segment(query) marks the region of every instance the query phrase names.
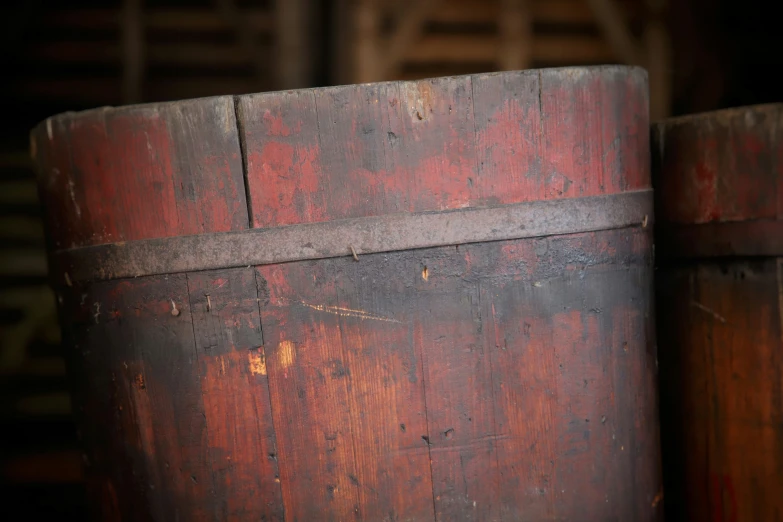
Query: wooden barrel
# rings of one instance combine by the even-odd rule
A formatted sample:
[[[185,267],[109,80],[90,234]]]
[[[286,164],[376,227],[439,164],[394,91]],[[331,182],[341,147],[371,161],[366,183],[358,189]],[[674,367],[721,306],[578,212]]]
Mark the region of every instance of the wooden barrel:
[[[124,520],[413,520],[655,520],[661,511],[655,353],[650,313],[652,288],[648,94],[645,71],[624,66],[530,71],[280,92],[91,111],[54,117],[37,126],[32,137],[48,219],[52,274],[62,308],[93,499],[98,518]]]
[[[783,127],[783,104],[734,109],[668,120],[653,127],[653,166],[657,200],[658,314],[662,437],[668,520],[740,522],[783,520],[783,344],[783,149],[780,132]]]

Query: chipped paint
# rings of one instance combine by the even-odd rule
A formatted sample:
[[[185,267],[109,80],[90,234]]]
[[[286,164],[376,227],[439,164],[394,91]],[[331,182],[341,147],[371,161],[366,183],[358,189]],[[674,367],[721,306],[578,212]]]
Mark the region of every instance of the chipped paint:
[[[267,371],[266,366],[265,357],[264,353],[259,351],[252,350],[248,352],[248,358],[249,368],[252,375],[267,375]]]
[[[295,358],[295,346],[293,342],[288,340],[280,342],[278,346],[277,358],[280,365],[284,370],[291,366],[294,362]]]

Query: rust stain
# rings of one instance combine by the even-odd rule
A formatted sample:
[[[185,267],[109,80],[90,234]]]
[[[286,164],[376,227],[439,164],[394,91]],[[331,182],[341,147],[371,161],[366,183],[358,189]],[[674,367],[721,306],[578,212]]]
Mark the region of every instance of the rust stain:
[[[294,362],[295,358],[295,347],[292,341],[285,340],[280,342],[278,346],[278,351],[277,355],[280,366],[284,369],[286,369],[291,366]]]
[[[299,302],[303,305],[312,309],[323,312],[334,314],[343,317],[355,317],[363,320],[368,319],[396,323],[401,323],[401,321],[391,318],[375,315],[366,311],[333,306],[325,305],[316,305],[303,302]]]
[[[252,375],[267,375],[266,363],[264,354],[260,352],[252,350],[248,354],[249,369]]]

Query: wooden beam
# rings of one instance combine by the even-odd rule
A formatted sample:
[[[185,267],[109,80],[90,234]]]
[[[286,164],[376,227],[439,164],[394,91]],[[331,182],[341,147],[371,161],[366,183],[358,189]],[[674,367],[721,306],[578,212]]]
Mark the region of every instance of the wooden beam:
[[[151,65],[168,66],[200,66],[213,68],[245,66],[252,63],[255,57],[258,62],[255,66],[262,67],[263,76],[267,77],[270,71],[271,47],[267,45],[258,45],[256,53],[260,55],[260,59],[249,54],[246,49],[236,44],[225,44],[219,45],[195,43],[155,43],[146,45],[145,52],[146,62]],[[115,43],[96,41],[98,42],[67,42],[39,45],[30,49],[26,56],[28,60],[69,63],[92,63],[113,64],[119,62],[121,55],[120,49]]]
[[[365,83],[380,80],[382,67],[380,63],[379,49],[380,31],[380,13],[377,4],[374,0],[360,0],[355,6],[354,23],[356,30],[356,35],[354,45],[354,63],[355,71],[352,82]]]
[[[268,46],[254,45],[254,49],[248,49],[247,45],[220,45],[189,43],[173,43],[169,44],[157,44],[149,46],[149,62],[158,65],[200,66],[218,68],[222,66],[240,67],[249,64],[253,66],[256,84],[263,85],[266,76],[273,72],[269,64],[272,49]]]
[[[622,62],[632,65],[639,65],[643,63],[643,55],[628,26],[615,0],[586,0],[592,11],[598,24],[609,43],[615,54]]]
[[[47,275],[48,271],[47,259],[45,254],[42,250],[35,248],[18,248],[16,249],[4,249],[2,258],[0,256],[0,276],[15,277],[29,276],[34,277],[43,277]]]
[[[106,105],[121,104],[119,78],[92,77],[69,79],[32,79],[15,82],[7,86],[10,93],[31,99],[50,100],[75,104]],[[171,76],[162,78],[149,78],[146,83],[147,96],[151,99],[163,101],[221,95],[253,93],[258,90],[256,82],[244,77],[217,77],[213,76],[181,78]],[[265,83],[260,90],[271,90],[274,86]],[[0,270],[3,264],[0,257]]]
[[[535,22],[556,25],[592,25],[595,21],[592,12],[584,0],[530,0],[533,14],[533,18]]]
[[[433,34],[426,36],[416,44],[415,51],[405,58],[405,63],[419,65],[429,63],[496,63],[501,40],[493,36],[471,35]],[[616,61],[613,52],[601,38],[585,35],[538,35],[533,39],[530,60],[538,64],[556,65],[611,62]]]
[[[473,62],[496,63],[500,42],[497,36],[448,34],[432,34],[425,36],[416,43],[415,50],[405,58],[404,63],[412,64],[435,63],[458,63]]]
[[[142,92],[144,68],[144,29],[142,17],[142,0],[123,0],[121,34],[123,65],[122,98],[124,104],[140,103],[142,99]]]
[[[496,1],[478,0],[443,0],[427,19],[430,21],[445,24],[495,24],[500,10],[500,3]],[[592,12],[584,0],[527,0],[533,21],[537,23],[568,26],[579,25],[583,26],[594,24],[595,20]],[[400,0],[387,0],[383,2],[374,2],[379,10],[386,12],[400,9]]]
[[[593,24],[595,20],[592,12],[584,0],[528,0],[527,3],[531,18],[536,23],[567,26],[579,25],[583,26]],[[445,24],[493,24],[497,22],[501,7],[501,2],[488,2],[484,0],[448,0],[439,5],[429,18],[430,21]]]
[[[434,10],[429,18],[433,22],[444,24],[495,24],[500,10],[497,2],[487,2],[484,0],[446,0]]]
[[[158,9],[149,13],[145,18],[150,29],[163,30],[173,30],[195,32],[216,32],[237,29],[234,21],[234,17],[242,21],[243,30],[249,30],[253,33],[274,32],[274,19],[270,12],[258,9],[242,9],[235,6],[235,12],[223,13],[224,6],[218,5],[221,10],[221,17],[215,17],[213,10],[183,9]],[[218,0],[218,4],[223,3]]]
[[[0,180],[0,205],[36,205],[39,203],[37,187],[34,179],[27,179],[23,180],[5,181]]]
[[[275,5],[277,25],[277,50],[276,54],[277,66],[277,84],[279,88],[284,89],[300,88],[309,86],[310,80],[310,65],[308,44],[309,40],[309,28],[307,22],[308,9],[312,7],[307,0],[277,0]]]
[[[236,34],[237,39],[253,66],[256,81],[259,87],[263,84],[264,79],[264,75],[267,70],[265,66],[263,53],[258,48],[255,32],[247,19],[243,17],[241,12],[236,5],[235,0],[214,0],[221,17],[232,27]]]
[[[414,5],[410,8],[399,22],[395,31],[388,44],[380,79],[385,79],[397,73],[400,65],[410,47],[416,43],[422,32],[423,25],[441,0],[417,0]]]
[[[643,35],[645,58],[645,65],[648,71],[650,90],[650,116],[652,121],[660,120],[669,116],[671,111],[673,81],[671,71],[672,64],[671,47],[668,31],[663,21],[663,13],[666,7],[665,0],[646,0],[650,13]]]
[[[190,9],[162,8],[146,8],[143,14],[144,25],[148,30],[211,33],[229,31],[234,29],[228,21],[221,17],[216,17],[213,9],[194,8]],[[78,9],[74,10],[51,10],[44,14],[42,24],[46,29],[61,28],[87,30],[110,30],[119,28],[121,24],[121,13],[116,9]],[[255,33],[267,33],[273,31],[275,21],[271,13],[265,10],[244,8],[239,10],[239,15]]]
[[[501,8],[498,20],[501,44],[498,56],[498,62],[501,70],[517,70],[529,68],[531,64],[533,42],[532,19],[528,0],[501,0]]]
[[[616,63],[617,59],[613,51],[602,38],[586,35],[539,35],[534,39],[533,48],[533,59],[537,65],[546,66],[559,66],[585,64]]]
[[[14,484],[27,483],[37,484],[46,483],[64,484],[69,483],[82,483],[84,479],[83,467],[84,463],[80,452],[75,450],[16,456],[12,457],[3,463],[1,475],[6,482]]]
[[[354,58],[351,45],[354,40],[355,27],[351,15],[355,9],[352,0],[333,0],[330,16],[331,32],[330,53],[331,66],[328,72],[328,83],[335,85],[341,85],[353,82]]]

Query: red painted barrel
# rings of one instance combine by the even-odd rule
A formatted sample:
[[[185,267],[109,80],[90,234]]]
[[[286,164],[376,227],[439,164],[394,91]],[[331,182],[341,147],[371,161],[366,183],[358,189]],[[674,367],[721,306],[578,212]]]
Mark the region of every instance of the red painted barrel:
[[[783,148],[779,134],[783,120],[783,105],[768,105],[727,110],[667,120],[653,127],[653,162],[656,181],[658,233],[657,254],[660,261],[657,277],[661,392],[661,417],[668,520],[719,521],[782,520],[783,511],[783,391],[780,380],[783,367],[783,200]]]
[[[47,215],[53,280],[59,295],[96,518],[130,520],[455,520],[658,520],[661,512],[654,334],[651,321],[652,259],[647,81],[642,69],[611,66],[530,71],[292,91],[97,110],[50,118],[33,131],[33,143]]]

